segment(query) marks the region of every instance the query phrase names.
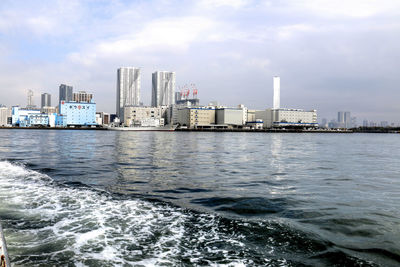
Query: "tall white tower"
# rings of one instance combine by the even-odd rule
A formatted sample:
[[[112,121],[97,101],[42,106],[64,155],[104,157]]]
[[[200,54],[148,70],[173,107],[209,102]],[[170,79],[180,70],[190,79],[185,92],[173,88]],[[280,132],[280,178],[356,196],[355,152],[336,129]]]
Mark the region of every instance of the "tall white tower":
[[[117,70],[117,89],[116,110],[117,116],[123,123],[124,117],[124,106],[135,106],[139,105],[140,97],[141,77],[141,71],[139,68],[129,67],[122,67]]]
[[[175,90],[175,72],[163,71],[157,71],[152,74],[152,106],[154,107],[163,106],[167,106],[175,104],[175,94],[174,96]]]
[[[274,77],[273,78],[273,86],[274,90],[273,99],[273,109],[279,109],[280,107],[280,77],[276,76]]]

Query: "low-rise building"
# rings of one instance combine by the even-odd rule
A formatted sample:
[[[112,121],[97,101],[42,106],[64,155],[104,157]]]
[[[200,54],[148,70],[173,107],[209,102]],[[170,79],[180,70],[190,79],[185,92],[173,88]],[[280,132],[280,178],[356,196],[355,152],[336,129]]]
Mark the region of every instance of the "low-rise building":
[[[0,126],[5,126],[9,125],[9,119],[11,116],[11,109],[3,106],[1,107],[0,108]]]
[[[167,106],[150,107],[136,106],[126,106],[124,109],[124,125],[129,127],[134,126],[144,126],[149,124],[154,125],[152,124],[157,124],[160,126],[164,126],[167,117],[167,113],[169,110]]]
[[[256,119],[261,119],[264,123],[264,128],[268,128],[297,127],[318,127],[317,118],[317,114],[316,110],[307,111],[300,109],[287,109],[282,108],[278,109],[269,109],[262,111],[256,111],[255,114]]]
[[[258,119],[259,120],[249,121],[247,122],[246,125],[253,129],[263,129],[263,126],[264,124],[262,120]]]
[[[13,126],[17,126],[26,127],[28,118],[31,115],[35,115],[40,114],[40,110],[24,109],[21,108],[17,106],[13,106],[15,107],[12,107],[12,116],[11,114],[12,120],[12,124]]]
[[[216,124],[223,125],[225,125],[240,126],[245,124],[245,120],[244,116],[245,110],[242,108],[219,108],[217,109],[216,110]]]
[[[182,108],[178,108],[177,113],[177,122],[180,126],[184,126],[190,128],[196,128],[206,126],[214,125],[216,121],[215,120],[215,108],[213,107],[186,107]]]

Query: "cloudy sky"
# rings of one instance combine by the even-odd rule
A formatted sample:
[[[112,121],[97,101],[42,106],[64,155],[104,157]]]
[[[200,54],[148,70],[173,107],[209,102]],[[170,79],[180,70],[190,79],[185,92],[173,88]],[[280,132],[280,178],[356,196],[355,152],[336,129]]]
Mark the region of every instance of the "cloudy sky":
[[[51,92],[53,104],[58,100],[58,87],[60,83],[66,83],[74,86],[74,90],[84,90],[95,93],[98,110],[115,113],[116,71],[119,66],[133,66],[142,68],[141,101],[150,105],[151,93],[151,73],[156,70],[169,70],[177,72],[177,85],[194,83],[198,88],[202,105],[214,100],[231,107],[242,103],[250,108],[261,109],[272,107],[272,77],[278,74],[281,78],[281,106],[291,108],[317,109],[320,118],[334,119],[338,110],[350,110],[360,123],[363,119],[400,122],[400,0],[291,0],[269,1],[241,0],[155,1],[87,0],[0,0],[0,103],[10,106],[18,104],[25,107],[27,89],[35,91],[35,104],[40,104],[39,95],[43,92]]]

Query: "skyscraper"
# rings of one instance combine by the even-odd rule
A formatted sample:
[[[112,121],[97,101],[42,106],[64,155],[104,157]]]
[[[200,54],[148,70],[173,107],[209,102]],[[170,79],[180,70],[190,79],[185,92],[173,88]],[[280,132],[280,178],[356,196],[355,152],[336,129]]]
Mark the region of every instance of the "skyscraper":
[[[44,94],[41,94],[41,108],[46,107],[50,107],[51,105],[51,94],[46,93],[42,93]]]
[[[69,102],[73,100],[73,88],[74,87],[70,86],[64,84],[61,84],[59,87],[59,100],[60,102],[63,101]]]
[[[280,77],[276,76],[274,77],[273,78],[273,86],[274,90],[273,99],[273,109],[279,109],[280,107]]]
[[[124,106],[138,106],[140,103],[141,71],[139,68],[129,67],[122,67],[117,70],[117,89],[116,110],[117,116],[123,123],[124,115]]]
[[[175,72],[163,71],[157,71],[152,74],[152,105],[153,107],[174,105],[175,101],[175,94],[174,96],[175,88],[175,81],[176,77]]]
[[[337,121],[339,129],[340,128],[351,128],[351,113],[348,111],[339,111],[338,113],[338,117]]]

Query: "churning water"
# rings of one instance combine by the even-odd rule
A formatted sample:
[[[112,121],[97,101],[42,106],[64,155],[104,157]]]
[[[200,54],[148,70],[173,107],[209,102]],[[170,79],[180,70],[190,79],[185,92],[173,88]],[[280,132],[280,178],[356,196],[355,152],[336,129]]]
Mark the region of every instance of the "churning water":
[[[8,243],[10,257],[15,266],[51,265],[56,266],[145,266],[208,265],[231,266],[269,265],[274,266],[350,266],[396,266],[400,264],[400,135],[358,134],[221,133],[69,131],[0,130],[0,217]]]

